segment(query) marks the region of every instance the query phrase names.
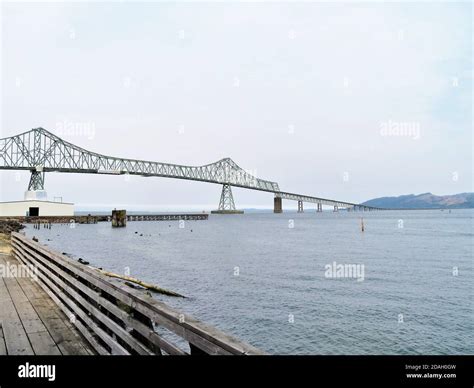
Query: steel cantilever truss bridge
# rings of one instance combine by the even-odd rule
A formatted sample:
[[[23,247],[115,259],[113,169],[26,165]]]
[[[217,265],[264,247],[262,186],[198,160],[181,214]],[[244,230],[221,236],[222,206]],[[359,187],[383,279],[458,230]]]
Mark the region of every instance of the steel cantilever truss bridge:
[[[343,207],[349,210],[373,210],[378,208],[348,202],[303,195],[281,191],[277,183],[255,177],[241,168],[231,158],[225,158],[213,163],[201,166],[189,166],[113,157],[104,155],[86,150],[64,140],[43,128],[38,128],[13,136],[0,139],[0,169],[21,170],[29,170],[31,174],[28,191],[44,190],[44,177],[47,172],[107,174],[117,175],[128,174],[149,177],[162,177],[198,181],[224,185],[218,210],[223,213],[236,211],[232,194],[231,187],[236,187],[274,193],[274,212],[282,212],[282,199],[298,201],[298,211],[303,211],[303,202],[317,203],[317,211],[322,211],[322,205],[333,206],[336,211]]]

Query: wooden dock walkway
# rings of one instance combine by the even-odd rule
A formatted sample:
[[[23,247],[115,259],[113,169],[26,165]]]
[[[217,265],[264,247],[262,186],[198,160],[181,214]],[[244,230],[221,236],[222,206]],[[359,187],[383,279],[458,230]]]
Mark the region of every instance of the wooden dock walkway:
[[[19,355],[59,355],[64,354],[135,355],[255,355],[264,353],[260,350],[172,308],[142,291],[131,288],[121,281],[108,277],[96,269],[80,263],[30,239],[21,233],[12,232],[11,237],[11,254],[0,249],[0,266],[2,270],[0,274],[0,354]],[[28,276],[5,276],[7,263],[23,266],[33,272]]]
[[[89,355],[95,353],[92,348],[79,333],[75,327],[70,323],[68,318],[34,280],[30,277],[10,277],[0,277],[0,355]],[[13,256],[0,253],[0,264],[4,269],[8,266],[17,266],[22,265]]]

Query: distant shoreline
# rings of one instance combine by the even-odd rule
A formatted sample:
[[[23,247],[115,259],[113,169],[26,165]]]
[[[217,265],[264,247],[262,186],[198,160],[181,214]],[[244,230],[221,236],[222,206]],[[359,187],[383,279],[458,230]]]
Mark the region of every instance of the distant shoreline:
[[[418,195],[412,194],[393,197],[383,197],[372,199],[363,203],[365,205],[383,208],[402,210],[407,210],[438,209],[442,210],[459,209],[470,209],[474,208],[474,193],[462,193],[450,195],[438,196],[431,193],[423,193]]]

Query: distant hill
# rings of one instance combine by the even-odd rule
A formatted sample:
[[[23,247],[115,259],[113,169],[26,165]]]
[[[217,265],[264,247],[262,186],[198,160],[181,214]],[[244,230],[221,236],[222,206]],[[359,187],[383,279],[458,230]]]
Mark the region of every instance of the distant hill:
[[[464,193],[442,196],[437,196],[430,193],[425,193],[417,195],[412,194],[395,197],[384,197],[372,199],[362,204],[376,207],[389,208],[420,209],[433,208],[453,209],[458,208],[474,208],[474,193]]]

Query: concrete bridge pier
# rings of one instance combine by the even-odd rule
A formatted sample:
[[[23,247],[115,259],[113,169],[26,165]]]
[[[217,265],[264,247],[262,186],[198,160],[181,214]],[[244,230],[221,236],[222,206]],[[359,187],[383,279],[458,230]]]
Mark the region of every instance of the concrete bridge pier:
[[[334,210],[332,211],[337,212],[339,211],[338,206],[339,205],[334,205]]]
[[[317,210],[315,211],[319,212],[322,212],[322,203],[318,202],[317,205]]]
[[[298,201],[298,213],[302,213],[304,212],[303,207],[303,201],[299,200]]]
[[[125,227],[126,225],[127,219],[126,210],[113,210],[112,213],[112,227]]]
[[[275,196],[274,199],[274,213],[282,213],[282,198],[277,196]]]

